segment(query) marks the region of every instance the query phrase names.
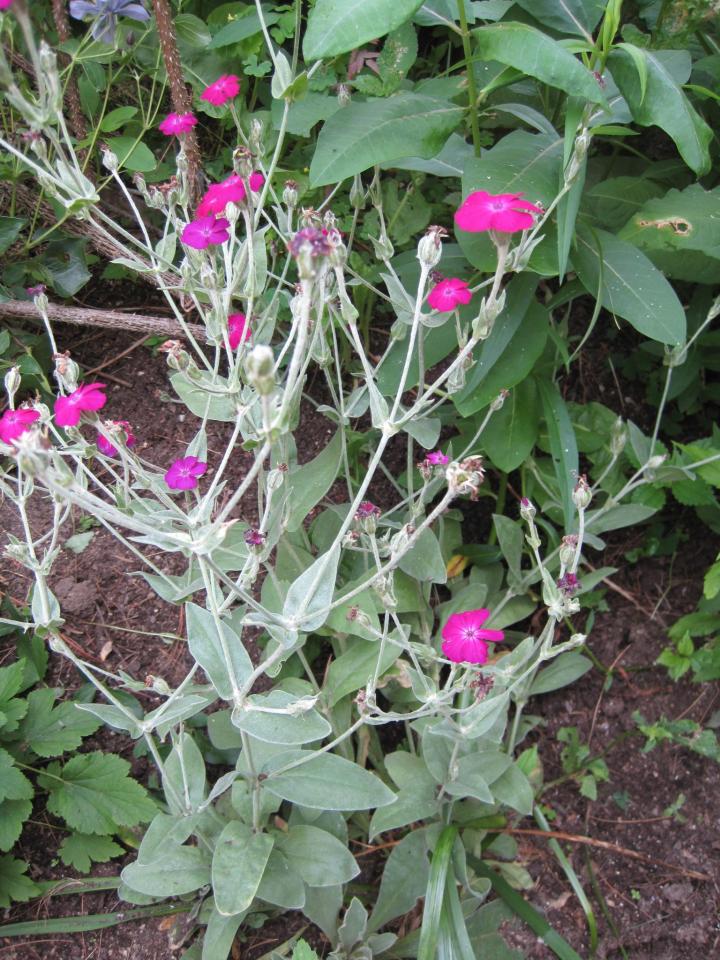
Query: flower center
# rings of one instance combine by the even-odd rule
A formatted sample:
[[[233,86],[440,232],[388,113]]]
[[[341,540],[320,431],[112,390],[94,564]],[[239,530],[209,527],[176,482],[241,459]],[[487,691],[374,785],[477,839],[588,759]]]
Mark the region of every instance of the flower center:
[[[477,628],[473,627],[469,627],[463,629],[463,638],[466,640],[473,641],[478,639],[478,633]]]
[[[497,200],[491,204],[491,208],[496,211],[502,211],[506,208],[506,204],[503,201]]]

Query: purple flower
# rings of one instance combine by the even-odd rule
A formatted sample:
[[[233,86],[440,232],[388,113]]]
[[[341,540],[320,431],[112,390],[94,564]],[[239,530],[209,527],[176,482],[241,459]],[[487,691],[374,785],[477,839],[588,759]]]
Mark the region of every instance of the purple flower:
[[[198,485],[198,479],[207,471],[207,463],[201,461],[193,455],[174,461],[164,476],[166,484],[170,489],[185,490],[195,489]]]
[[[291,239],[288,244],[288,249],[291,255],[297,258],[301,252],[307,250],[313,259],[329,255],[331,250],[329,242],[327,238],[327,231],[312,227],[306,227],[297,232]]]
[[[426,459],[431,466],[443,466],[449,464],[449,457],[440,450],[436,450],[428,454]]]
[[[361,520],[372,518],[378,518],[381,513],[380,508],[369,501],[362,501],[359,505],[356,511],[355,516],[356,519]]]
[[[181,241],[188,246],[201,250],[211,245],[217,245],[225,243],[229,238],[228,230],[230,226],[229,221],[222,217],[216,219],[213,215],[196,219],[185,226],[181,235]]]
[[[93,38],[107,44],[114,44],[118,16],[124,16],[139,21],[146,21],[150,20],[150,15],[141,2],[133,0],[71,0],[69,7],[70,16],[76,19],[83,20],[88,17],[92,19],[91,33]]]
[[[578,590],[580,586],[578,578],[574,573],[567,573],[557,581],[557,586],[565,596],[572,597]]]
[[[244,537],[245,543],[249,546],[262,547],[266,541],[267,537],[258,530],[253,528],[250,528],[245,531]]]

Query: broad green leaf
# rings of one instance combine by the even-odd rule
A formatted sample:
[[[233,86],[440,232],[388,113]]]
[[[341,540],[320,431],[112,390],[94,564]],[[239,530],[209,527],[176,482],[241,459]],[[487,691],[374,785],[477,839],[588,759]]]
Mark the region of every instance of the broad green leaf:
[[[550,692],[561,688],[573,682],[593,667],[589,659],[576,651],[569,651],[556,657],[550,664],[538,673],[530,688],[529,695],[532,696]]]
[[[626,320],[642,334],[659,342],[674,345],[683,343],[686,335],[686,320],[684,310],[673,288],[661,273],[643,253],[631,244],[603,230],[590,231],[585,227],[578,227],[577,244],[572,256],[573,266],[585,288],[591,295],[598,296],[603,307]]]
[[[534,798],[533,790],[528,779],[516,764],[512,764],[492,785],[492,791],[496,800],[506,804],[526,816],[532,813]]]
[[[291,713],[278,713],[262,712],[263,709],[282,710],[299,701],[296,696],[281,690],[274,690],[267,694],[254,695],[248,698],[248,705],[246,709],[234,711],[232,719],[234,727],[247,733],[259,740],[271,743],[291,745],[298,745],[323,739],[332,731],[329,722],[314,709],[298,711]]]
[[[520,522],[500,514],[493,514],[493,522],[499,545],[508,567],[509,573],[519,582],[522,578],[521,566],[523,549],[525,542],[525,537],[523,528]]]
[[[114,109],[105,114],[100,125],[100,130],[105,133],[113,132],[121,127],[135,116],[138,112],[138,108],[134,106],[123,106]]]
[[[240,42],[261,32],[262,27],[259,15],[255,9],[246,7],[247,14],[232,19],[216,33],[207,48],[214,49]],[[270,26],[276,23],[280,18],[280,14],[273,11],[267,7],[263,7],[263,16],[266,26]]]
[[[585,192],[583,200],[583,214],[589,213],[599,226],[613,233],[619,231],[643,206],[648,200],[663,195],[663,188],[657,183],[649,178],[622,176],[605,180],[593,186]]]
[[[278,844],[291,866],[308,885],[315,887],[327,887],[350,882],[361,870],[345,844],[326,831],[311,825],[291,825],[287,834],[278,839]]]
[[[321,627],[327,617],[327,609],[334,591],[338,564],[342,548],[338,544],[317,559],[293,582],[288,591],[283,606],[283,616],[296,623],[297,628],[306,633]]]
[[[318,123],[326,120],[341,108],[337,97],[310,91],[303,99],[291,102],[289,109],[286,127],[288,132],[296,136],[309,137],[314,126]],[[284,111],[284,104],[280,101],[274,100],[271,109],[271,114],[274,128],[279,129]]]
[[[77,748],[81,745],[83,738],[97,731],[101,724],[99,720],[83,711],[72,701],[57,702],[57,694],[53,688],[39,688],[29,693],[27,699],[28,707],[27,712],[20,725],[19,735],[39,757],[52,757]]]
[[[211,41],[211,34],[205,22],[195,15],[186,13],[182,13],[174,16],[173,21],[178,40],[181,44],[185,44],[194,49],[202,49],[207,48]]]
[[[542,403],[543,411],[550,438],[550,448],[561,497],[566,533],[572,529],[575,510],[572,498],[572,492],[578,475],[579,457],[573,427],[565,404],[555,384],[542,380],[538,382]]]
[[[137,860],[124,868],[121,874],[122,881],[132,890],[153,897],[165,898],[190,893],[211,883],[211,871],[208,856],[200,847],[184,846],[169,846],[162,849],[156,859],[147,863],[142,863]]]
[[[305,904],[306,896],[306,890],[304,882],[298,873],[292,869],[286,856],[280,851],[276,845],[271,853],[260,885],[257,892],[258,898],[272,904],[282,907],[287,910],[302,909]]]
[[[400,650],[394,643],[386,642],[381,657],[381,644],[377,641],[354,640],[345,653],[333,661],[328,670],[324,690],[330,694],[330,706],[333,707],[344,697],[365,686],[373,678],[377,666],[378,677],[382,677],[390,668],[400,654]]]
[[[225,960],[230,956],[237,931],[244,918],[243,914],[228,917],[220,914],[214,907],[208,919],[203,937],[201,960]],[[183,960],[188,956],[184,954]]]
[[[643,126],[658,125],[673,139],[683,159],[696,174],[702,175],[710,169],[709,145],[712,139],[712,130],[696,111],[682,90],[682,84],[689,79],[692,63],[690,53],[685,50],[642,50],[647,69],[647,84],[644,97],[636,63],[626,49],[616,49],[610,55],[608,64],[614,80],[628,103],[635,121]]]
[[[7,851],[12,848],[20,836],[25,822],[32,812],[32,798],[27,799],[7,799],[0,802],[0,850]]]
[[[682,190],[672,189],[665,195],[649,198],[630,218],[619,233],[621,239],[628,241],[641,249],[652,259],[655,253],[666,254],[662,262],[672,265],[673,255],[685,251],[700,251],[710,257],[720,258],[720,188],[706,190],[697,182]],[[715,264],[716,276],[720,278],[720,265]]]
[[[217,840],[212,862],[212,882],[216,908],[221,915],[228,916],[241,913],[249,908],[256,895],[274,843],[273,838],[266,833],[255,833],[250,826],[238,821],[232,821],[225,826]]]
[[[379,38],[392,31],[411,18],[422,4],[422,0],[393,0],[392,5],[383,0],[317,0],[309,14],[307,27],[303,40],[303,53],[306,60],[314,60],[335,56],[356,49],[368,41]]]
[[[447,579],[446,566],[438,540],[432,530],[428,528],[421,533],[412,547],[399,561],[399,568],[419,582],[445,583]]]
[[[560,44],[536,28],[519,22],[503,22],[484,26],[473,31],[480,57],[487,61],[496,61],[512,67],[549,85],[594,103],[604,104],[605,97],[599,84],[593,73]]]
[[[170,377],[171,384],[180,398],[192,413],[199,417],[208,417],[208,419],[223,422],[234,422],[237,418],[237,403],[233,396],[208,394],[205,390],[188,382],[183,374],[177,373]]]
[[[15,242],[27,220],[24,218],[5,216],[0,216],[0,254],[5,252]]]
[[[138,142],[135,137],[129,136],[113,137],[109,142],[110,149],[117,155],[120,167],[133,172],[150,172],[156,169],[157,161],[153,153],[142,141]]]
[[[25,875],[28,869],[28,864],[23,860],[16,859],[9,855],[2,855],[0,859],[0,907],[7,908],[13,901],[25,902],[40,894],[40,889],[30,878]]]
[[[325,496],[336,478],[341,462],[343,446],[342,430],[338,429],[317,457],[308,463],[291,470],[286,482],[292,490],[289,506],[289,514],[286,523],[286,528],[290,533],[300,528],[313,507]]]
[[[27,800],[32,798],[34,794],[34,789],[32,784],[26,776],[16,767],[14,758],[5,750],[0,747],[0,800]]]
[[[567,33],[582,36],[591,41],[593,32],[604,12],[607,5],[606,0],[517,0],[518,5],[529,13],[542,24],[562,33]]]
[[[226,621],[220,620],[222,638],[211,612],[193,603],[187,603],[186,608],[186,619],[189,651],[205,672],[221,698],[225,700],[233,700],[233,676],[235,681],[235,687],[241,686],[253,671],[252,663],[239,636]]]
[[[48,243],[44,250],[42,260],[42,267],[49,277],[49,281],[58,294],[63,297],[70,297],[75,295],[87,282],[90,278],[85,252],[85,247],[87,242],[85,238],[53,240]]]
[[[130,764],[119,756],[95,751],[75,756],[62,766],[56,762],[50,764],[37,780],[49,793],[47,805],[50,812],[64,818],[70,827],[82,833],[110,834],[120,826],[133,826],[151,819],[157,808],[142,786],[129,776]]]
[[[402,839],[398,845],[394,847],[385,865],[378,895],[368,925],[372,932],[390,921],[411,911],[425,892],[429,871],[427,840],[424,830],[414,830]]]
[[[186,815],[200,806],[205,799],[206,791],[206,773],[203,755],[191,735],[183,731],[176,739],[173,748],[164,763],[162,781],[165,794],[171,813],[180,816]]]
[[[124,853],[124,849],[109,836],[101,836],[74,832],[63,839],[58,851],[59,857],[66,866],[70,866],[81,872],[86,873],[90,870],[93,862],[104,863]]]
[[[539,422],[539,408],[536,383],[531,377],[522,381],[511,390],[501,409],[493,414],[481,437],[481,444],[493,465],[508,473],[520,466],[533,449],[537,438]]]
[[[325,810],[361,810],[384,806],[393,802],[395,796],[379,778],[358,765],[336,755],[327,753],[316,756],[298,766],[278,774],[271,772],[291,762],[310,756],[307,752],[292,751],[275,758],[266,766],[267,777],[263,782],[263,788],[280,798],[314,809]]]
[[[320,132],[310,169],[310,184],[315,187],[342,180],[382,163],[411,156],[427,159],[436,156],[461,119],[464,110],[448,102],[409,92],[402,92],[386,99],[373,99],[366,102],[353,102],[327,120]]]

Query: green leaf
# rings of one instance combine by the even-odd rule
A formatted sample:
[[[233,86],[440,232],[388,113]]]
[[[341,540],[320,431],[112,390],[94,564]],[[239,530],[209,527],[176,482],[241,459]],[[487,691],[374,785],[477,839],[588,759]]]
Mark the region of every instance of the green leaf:
[[[416,541],[407,553],[399,560],[399,568],[419,582],[445,583],[447,579],[446,566],[438,540],[432,530],[427,527],[418,537]]]
[[[148,863],[142,863],[137,860],[124,868],[121,874],[121,879],[131,890],[153,897],[165,898],[190,893],[211,883],[210,865],[206,853],[198,847],[170,845],[164,848],[155,859]]]
[[[256,833],[247,825],[238,821],[231,821],[223,829],[217,841],[212,863],[212,882],[216,908],[221,915],[228,916],[241,913],[249,908],[255,897],[274,843],[273,838],[266,833]]]
[[[342,430],[338,429],[332,438],[317,457],[308,463],[290,471],[287,482],[292,491],[289,507],[289,513],[285,527],[291,533],[300,528],[313,507],[326,495],[337,476],[342,457],[343,443]]]
[[[189,651],[205,672],[221,698],[225,700],[232,700],[234,686],[232,680],[234,676],[235,687],[241,686],[253,672],[253,666],[240,637],[226,621],[221,620],[222,640],[211,612],[193,603],[187,603],[185,608]]]
[[[284,709],[298,701],[298,697],[281,690],[275,690],[265,694],[254,695],[248,698],[248,705],[246,709],[234,712],[232,719],[233,725],[237,728],[264,742],[289,745],[297,745],[323,739],[333,731],[328,721],[314,709],[304,710],[286,714],[261,712],[264,709]]]
[[[373,677],[377,666],[379,678],[388,671],[400,654],[398,647],[392,642],[386,642],[382,651],[380,642],[355,640],[344,653],[332,662],[328,670],[324,689],[330,696],[329,706],[333,707],[346,696],[365,686]]]
[[[684,161],[698,176],[708,172],[711,164],[709,146],[713,136],[711,129],[696,111],[682,90],[681,85],[689,79],[692,65],[690,52],[683,50],[658,50],[644,49],[640,52],[646,61],[647,80],[644,98],[641,79],[634,57],[625,49],[614,49],[608,60],[608,66],[619,89],[627,101],[635,121],[643,126],[658,125],[673,139]]]
[[[673,288],[661,273],[643,253],[634,246],[603,230],[590,231],[585,227],[579,227],[577,233],[577,246],[572,255],[573,265],[583,285],[590,294],[598,297],[603,307],[626,320],[643,335],[660,342],[675,345],[683,343],[686,335],[686,318],[681,304]]]
[[[0,850],[6,851],[12,848],[20,836],[25,822],[32,812],[32,798],[27,799],[7,799],[0,802]]]
[[[286,857],[290,865],[310,887],[325,887],[348,883],[360,872],[360,868],[352,855],[343,843],[330,833],[311,825],[290,825],[288,833],[278,839],[278,845]]]
[[[511,390],[501,409],[493,414],[481,437],[481,442],[491,462],[497,467],[507,473],[511,472],[521,465],[531,452],[537,439],[540,415],[536,384],[532,377],[522,381]]]
[[[606,0],[517,0],[518,5],[529,13],[542,24],[562,33],[567,33],[582,36],[592,42],[592,33],[606,9]]]
[[[538,384],[540,391],[544,415],[550,438],[550,448],[561,497],[566,532],[572,529],[575,510],[572,498],[572,493],[578,474],[579,460],[576,440],[571,421],[565,404],[556,386],[542,379]]]
[[[221,915],[217,909],[213,909],[208,919],[202,942],[202,960],[225,960],[230,955],[237,931],[244,918],[243,914],[230,917]],[[183,954],[183,960],[189,955]]]
[[[78,533],[70,537],[65,541],[64,546],[65,548],[70,550],[77,555],[83,552],[89,545],[95,535],[94,531],[89,531],[82,533]]]
[[[704,596],[708,599],[714,599],[720,592],[720,557],[718,557],[713,565],[706,571],[704,579]]]
[[[276,844],[270,856],[260,885],[257,892],[258,899],[282,907],[287,910],[302,909],[306,901],[306,887],[300,875],[292,869],[285,855],[280,850]]]
[[[534,799],[533,789],[528,779],[516,764],[509,766],[498,779],[493,782],[492,791],[496,800],[506,804],[522,814],[527,815],[532,814]]]
[[[381,37],[397,28],[412,17],[422,4],[423,0],[396,0],[390,5],[384,0],[317,0],[310,12],[303,42],[303,54],[306,61],[336,56],[358,48],[368,41]]]
[[[717,225],[720,220],[720,188],[706,190],[699,184],[693,184],[682,190],[672,189],[663,196],[649,198],[618,233],[621,239],[628,241],[646,252],[652,260],[655,252],[671,255],[686,251],[700,251],[710,257],[720,258],[720,237]],[[715,268],[720,274],[720,267],[715,263]],[[661,267],[666,260],[661,260]]]
[[[439,957],[438,948],[440,937],[441,914],[445,895],[446,885],[451,867],[452,854],[457,834],[457,826],[446,826],[440,835],[433,854],[426,891],[417,960],[435,960]],[[454,884],[454,875],[450,882]]]
[[[195,15],[184,13],[174,15],[173,22],[178,40],[181,44],[185,44],[194,49],[203,49],[208,47],[211,41],[211,37],[210,32],[205,22]]]
[[[409,92],[402,92],[387,99],[372,99],[365,102],[353,102],[327,120],[320,132],[310,169],[310,182],[313,188],[345,179],[381,163],[412,156],[428,159],[438,154],[462,117],[463,109],[448,102]],[[372,28],[377,31],[377,21]]]
[[[0,801],[9,800],[27,800],[33,798],[34,792],[32,784],[20,770],[15,767],[15,759],[5,750],[0,747]]]
[[[20,902],[26,902],[39,894],[39,888],[29,877],[25,876],[29,866],[25,861],[16,859],[9,855],[2,855],[0,859],[0,907],[7,908],[13,901]]]
[[[493,522],[499,545],[511,576],[518,582],[522,579],[521,565],[523,548],[525,543],[525,537],[522,525],[517,521],[503,515],[493,514]]]
[[[74,832],[63,839],[58,852],[61,860],[67,866],[73,867],[81,872],[89,872],[92,862],[104,863],[124,853],[124,849],[109,836],[101,836]]]
[[[309,633],[323,625],[328,615],[328,606],[332,599],[341,551],[340,543],[335,546],[315,560],[289,587],[283,606],[283,615],[286,619],[296,622],[297,628]]]
[[[294,761],[311,755],[301,751],[292,751],[276,757],[266,766],[267,778],[263,782],[263,787],[279,798],[314,809],[349,811],[368,809],[384,806],[393,802],[395,796],[380,779],[356,764],[331,753],[321,754],[283,773],[275,774],[271,771]]]
[[[480,57],[487,61],[496,61],[519,70],[524,74],[534,77],[544,83],[591,102],[605,104],[605,97],[599,84],[593,73],[561,45],[536,28],[519,22],[503,22],[484,26],[473,31]]]
[[[262,28],[260,18],[256,10],[246,8],[246,15],[232,19],[216,33],[207,48],[214,49],[240,42],[250,37],[260,33]],[[263,16],[266,26],[270,26],[278,22],[280,18],[280,14],[273,11],[267,7],[263,7]]]
[[[306,941],[301,939],[297,943],[293,951],[292,960],[319,960],[318,954],[308,945]]]
[[[76,915],[67,917],[47,918],[25,922],[6,924],[0,927],[2,937],[28,936],[43,934],[47,935],[69,933],[83,933],[107,928],[139,920],[156,917],[168,916],[189,911],[188,904],[169,904],[165,903],[122,910],[117,912],[104,914]],[[83,892],[77,888],[81,885],[74,883],[64,892],[77,894]],[[35,888],[37,893],[44,892],[41,884]]]
[[[27,219],[18,217],[0,216],[0,254],[3,253],[11,247],[19,235],[22,229],[27,222]]]
[[[89,753],[75,756],[62,766],[58,763],[50,764],[39,778],[39,782],[49,793],[47,806],[50,812],[64,818],[70,827],[84,833],[111,834],[119,826],[132,826],[150,820],[157,810],[143,787],[129,776],[130,764],[118,756],[94,751]]]
[[[95,732],[101,725],[100,721],[78,708],[73,701],[56,702],[57,691],[51,688],[40,688],[30,692],[27,698],[28,710],[20,725],[19,736],[40,757],[52,757],[77,748],[81,745],[83,738]]]
[[[75,295],[87,282],[90,278],[85,255],[86,239],[66,239],[64,240],[53,240],[48,243],[43,252],[42,263],[43,270],[47,272],[50,283],[61,297],[70,297]]]
[[[589,214],[596,220],[598,225],[614,233],[619,231],[643,206],[648,200],[662,195],[663,189],[659,184],[648,178],[623,176],[605,180],[593,186],[585,192],[583,200],[583,213]]]
[[[117,155],[120,168],[124,168],[132,172],[150,172],[156,169],[157,161],[153,153],[143,142],[132,136],[121,136],[110,139],[108,144],[113,152]]]
[[[592,668],[592,662],[586,657],[576,651],[569,651],[556,657],[549,666],[543,669],[538,673],[529,690],[530,696],[546,693],[559,689],[577,680]]]
[[[138,112],[138,108],[133,106],[123,106],[114,109],[105,114],[100,125],[100,130],[105,133],[113,132],[118,129],[134,117]]]
[[[418,900],[424,896],[429,874],[429,866],[426,835],[424,830],[414,830],[402,839],[393,849],[385,865],[378,895],[368,925],[369,930],[374,931],[392,920],[413,910]]]

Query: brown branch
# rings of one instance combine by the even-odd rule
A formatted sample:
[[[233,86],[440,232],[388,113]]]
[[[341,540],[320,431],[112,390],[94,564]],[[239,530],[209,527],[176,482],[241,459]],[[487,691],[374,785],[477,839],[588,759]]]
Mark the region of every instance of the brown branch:
[[[192,98],[184,81],[173,21],[173,16],[168,0],[153,0],[153,5],[160,46],[167,74],[173,108],[176,113],[182,114],[192,112]],[[182,135],[182,141],[188,162],[188,175],[192,204],[199,194],[201,177],[201,160],[197,136],[193,128]]]
[[[49,320],[54,323],[59,322],[109,329],[123,329],[154,335],[181,338],[185,335],[180,325],[173,319],[105,310],[63,306],[49,303],[47,310]],[[37,309],[31,301],[8,300],[0,303],[0,319],[39,320]],[[205,328],[197,324],[188,324],[188,328],[196,339],[202,343],[206,340]]]

